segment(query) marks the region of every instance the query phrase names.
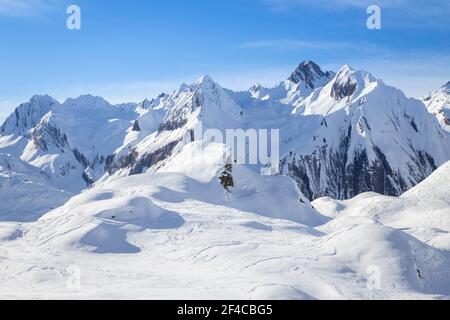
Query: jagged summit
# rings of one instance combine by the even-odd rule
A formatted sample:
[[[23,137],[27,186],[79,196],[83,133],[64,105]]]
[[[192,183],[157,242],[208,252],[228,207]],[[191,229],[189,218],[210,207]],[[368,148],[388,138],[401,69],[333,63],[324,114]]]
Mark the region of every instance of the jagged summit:
[[[204,75],[200,77],[196,82],[197,85],[214,84],[215,84],[215,82],[212,78],[212,77],[208,75]]]
[[[292,83],[298,84],[301,82],[305,83],[307,88],[313,89],[317,87],[317,83],[320,79],[324,77],[329,78],[331,73],[328,71],[324,72],[317,64],[313,62],[308,60],[301,63],[299,65],[287,80],[294,82]]]
[[[39,122],[43,116],[56,106],[60,105],[58,101],[48,95],[34,95],[29,101],[18,106],[10,116],[5,121],[0,128],[0,133],[5,135],[14,134],[21,135],[25,134]]]
[[[365,89],[371,89],[382,81],[378,80],[369,73],[361,70],[357,71],[352,68],[348,65],[344,65],[338,72],[335,77],[330,83],[331,87],[331,96],[336,100],[341,100],[345,98],[349,98],[357,92],[361,92]]]
[[[257,83],[248,90],[250,98],[265,101],[270,105],[280,104],[292,106],[296,106],[315,90],[324,86],[335,76],[335,73],[331,71],[324,71],[315,63],[311,61],[303,61],[298,66],[286,80],[271,88],[267,88]],[[234,97],[244,104],[249,104],[242,97],[238,97]]]
[[[194,84],[181,88],[168,99],[166,108],[168,112],[160,126],[159,131],[173,130],[185,126],[189,121],[191,126],[195,121],[200,120],[205,124],[209,124],[212,127],[220,128],[224,126],[225,121],[229,126],[236,121],[240,116],[242,110],[240,106],[232,99],[228,95],[222,87],[218,84],[209,76],[205,75],[198,79]]]

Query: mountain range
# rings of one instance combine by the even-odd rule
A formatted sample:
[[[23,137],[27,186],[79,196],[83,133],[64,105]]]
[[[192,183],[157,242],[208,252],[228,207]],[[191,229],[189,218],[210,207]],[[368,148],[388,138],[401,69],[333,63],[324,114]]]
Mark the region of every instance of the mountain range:
[[[27,188],[36,184],[41,188],[57,188],[62,196],[49,201],[49,207],[62,203],[68,194],[74,195],[96,184],[148,171],[156,172],[168,165],[190,141],[191,130],[200,122],[205,129],[217,129],[225,133],[225,129],[280,129],[280,173],[291,177],[309,201],[325,196],[337,199],[349,199],[363,192],[372,191],[385,195],[398,196],[423,180],[450,158],[450,134],[448,128],[448,84],[421,101],[407,97],[398,89],[389,86],[365,71],[357,71],[346,65],[336,72],[324,71],[312,61],[303,61],[286,80],[272,88],[256,85],[244,92],[235,92],[221,87],[207,75],[191,85],[183,85],[170,95],[164,93],[150,101],[112,105],[100,97],[86,95],[60,103],[49,96],[35,96],[15,109],[0,128],[0,153],[6,165],[1,167],[6,176],[28,175]],[[2,192],[0,196],[6,200],[10,198],[9,192]],[[22,172],[25,167],[33,169],[32,179],[29,172]],[[16,189],[23,182],[13,182]]]
[[[346,65],[336,72],[323,70],[313,61],[304,61],[283,81],[271,88],[256,84],[247,91],[235,91],[223,88],[209,76],[151,100],[113,105],[100,97],[86,95],[60,102],[49,96],[35,96],[15,109],[0,128],[0,298],[63,299],[119,298],[156,299],[379,299],[448,299],[450,295],[450,174],[449,83],[420,100],[414,99],[365,71],[357,71]],[[250,137],[252,130],[279,130],[279,158],[269,154],[269,163],[249,164],[236,161],[231,147],[216,137],[225,136],[230,129],[240,130]],[[275,161],[279,170],[268,176],[260,173]],[[199,125],[204,132],[214,133],[214,139],[196,135]],[[246,150],[245,159],[250,158],[250,150]]]

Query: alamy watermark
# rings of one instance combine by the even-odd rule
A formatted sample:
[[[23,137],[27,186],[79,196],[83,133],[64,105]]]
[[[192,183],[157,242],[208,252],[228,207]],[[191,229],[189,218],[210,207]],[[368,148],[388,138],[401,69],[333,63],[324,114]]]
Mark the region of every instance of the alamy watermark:
[[[81,8],[77,5],[70,5],[69,7],[68,5],[66,12],[69,16],[66,21],[66,25],[67,29],[72,30],[81,30]]]
[[[372,265],[368,267],[367,268],[366,272],[368,276],[367,279],[367,288],[370,290],[380,290],[381,288],[381,268],[376,265]]]
[[[66,13],[69,15],[66,21],[66,25],[67,29],[72,30],[81,30],[81,9],[78,5],[72,4],[67,7]],[[369,30],[380,30],[382,25],[381,24],[381,6],[373,4],[367,7],[366,11],[369,16],[366,21],[366,25]]]
[[[367,9],[367,14],[369,14],[369,17],[367,18],[366,25],[369,30],[380,30],[381,28],[381,10],[380,6],[376,5],[370,5]]]
[[[280,152],[280,129],[253,129],[255,128],[243,129],[242,128],[221,130],[217,129],[210,129],[204,130],[203,125],[200,121],[194,128],[191,134],[191,140],[213,142],[226,145],[228,152],[219,160],[222,165],[228,164],[247,165],[259,165],[261,175],[274,175],[279,174]],[[209,161],[204,157],[203,146],[201,151],[192,155],[191,161],[195,163],[203,163]]]
[[[66,285],[69,290],[73,291],[77,291],[81,290],[81,269],[79,266],[75,265],[70,265],[67,269],[66,271],[68,276],[66,281]]]

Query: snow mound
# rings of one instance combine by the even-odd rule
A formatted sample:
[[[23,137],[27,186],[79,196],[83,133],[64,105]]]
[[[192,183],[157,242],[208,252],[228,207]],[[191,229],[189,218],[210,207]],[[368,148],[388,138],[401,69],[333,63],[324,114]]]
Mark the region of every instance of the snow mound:
[[[418,240],[398,230],[377,224],[355,225],[341,229],[320,240],[316,250],[336,256],[336,259],[358,274],[363,274],[372,271],[379,273],[380,279],[379,286],[391,290],[397,290],[426,292],[436,294],[450,294],[450,271],[447,266],[450,262],[450,253],[429,247]]]
[[[318,229],[326,232],[333,232],[342,227],[363,223],[368,224],[381,224],[405,231],[426,244],[439,249],[448,249],[450,245],[450,195],[448,186],[450,169],[449,162],[439,168],[427,179],[400,197],[389,197],[373,193],[364,193],[352,199],[341,201],[328,198],[320,198],[311,203],[319,212],[334,219]]]

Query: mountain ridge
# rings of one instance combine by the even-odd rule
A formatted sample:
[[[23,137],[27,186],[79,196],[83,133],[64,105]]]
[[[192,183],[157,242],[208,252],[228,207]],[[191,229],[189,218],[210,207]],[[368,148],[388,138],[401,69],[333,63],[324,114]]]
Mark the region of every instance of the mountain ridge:
[[[207,75],[191,85],[182,85],[171,94],[161,94],[157,98],[136,103],[112,105],[102,98],[89,95],[67,100],[61,104],[49,96],[35,96],[27,103],[20,105],[1,127],[0,153],[11,153],[43,171],[63,189],[76,193],[98,182],[104,182],[128,175],[139,174],[149,170],[155,172],[163,168],[192,141],[192,130],[200,123],[207,129],[217,129],[224,133],[225,129],[280,129],[281,172],[294,180],[302,192],[311,200],[324,196],[346,199],[369,190],[388,195],[399,195],[423,180],[450,157],[450,140],[448,134],[439,128],[434,116],[428,113],[420,101],[406,97],[400,90],[388,86],[365,71],[357,71],[345,64],[338,72],[324,71],[311,60],[301,63],[285,81],[272,88],[254,87],[245,92],[236,92],[223,88]]]

